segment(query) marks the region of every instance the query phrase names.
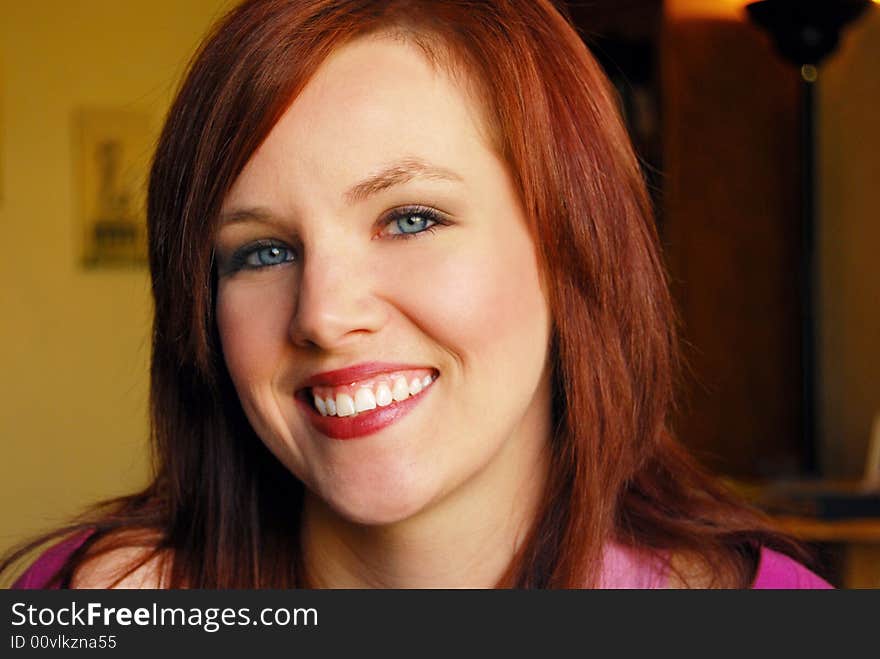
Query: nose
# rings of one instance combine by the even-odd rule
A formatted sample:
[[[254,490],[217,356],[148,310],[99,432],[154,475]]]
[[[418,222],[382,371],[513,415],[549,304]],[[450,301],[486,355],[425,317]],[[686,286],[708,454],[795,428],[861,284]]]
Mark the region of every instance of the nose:
[[[338,349],[365,336],[379,331],[387,320],[388,310],[380,297],[374,294],[375,281],[368,263],[364,259],[337,249],[324,251],[320,254],[313,253],[304,259],[295,308],[290,329],[291,341],[301,347],[329,350]]]

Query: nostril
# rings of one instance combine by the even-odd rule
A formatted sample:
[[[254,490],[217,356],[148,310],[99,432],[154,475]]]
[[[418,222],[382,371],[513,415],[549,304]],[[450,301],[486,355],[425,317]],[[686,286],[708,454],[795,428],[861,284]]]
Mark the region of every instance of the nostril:
[[[390,316],[387,304],[374,293],[372,280],[360,267],[341,268],[327,265],[328,260],[315,257],[313,252],[313,258],[305,262],[296,294],[296,302],[288,331],[291,342],[305,349],[333,350],[367,335],[380,331],[386,324]]]

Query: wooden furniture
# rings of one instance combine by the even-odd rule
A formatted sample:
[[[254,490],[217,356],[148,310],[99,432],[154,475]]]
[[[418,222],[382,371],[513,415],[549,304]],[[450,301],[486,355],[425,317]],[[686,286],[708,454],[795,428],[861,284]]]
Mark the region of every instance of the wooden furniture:
[[[808,517],[794,516],[774,516],[782,527],[792,535],[808,543],[818,545],[836,545],[841,555],[841,564],[839,568],[839,582],[834,585],[846,588],[880,588],[880,518],[826,520]]]
[[[872,511],[864,517],[841,514],[846,508],[851,513],[859,504],[858,495],[867,495],[873,502],[879,491],[871,479],[857,480],[751,481],[727,479],[726,484],[738,495],[769,514],[785,532],[815,548],[826,570],[822,575],[827,578],[836,586],[846,588],[880,588],[880,515],[874,515],[872,507],[859,509]],[[822,500],[834,495],[853,498],[851,505],[836,503],[836,515],[822,514]]]

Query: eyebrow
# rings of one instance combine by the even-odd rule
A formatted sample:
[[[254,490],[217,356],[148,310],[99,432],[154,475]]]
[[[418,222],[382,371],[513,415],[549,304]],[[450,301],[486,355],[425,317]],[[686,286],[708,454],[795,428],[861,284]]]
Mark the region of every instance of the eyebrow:
[[[252,208],[247,208],[237,209],[220,214],[219,219],[219,225],[253,220],[271,222],[274,218],[273,214],[268,210],[257,206]]]
[[[462,177],[450,169],[433,165],[416,158],[406,158],[392,162],[378,171],[350,187],[342,196],[350,205],[362,201],[382,191],[418,178],[463,182]],[[270,210],[258,207],[249,207],[221,213],[219,220],[220,225],[250,220],[271,221],[275,218]]]
[[[362,201],[377,193],[397,185],[405,183],[415,178],[423,178],[431,180],[445,180],[461,182],[463,180],[461,176],[449,169],[429,164],[417,158],[405,158],[385,166],[380,170],[354,185],[345,192],[344,197],[347,202],[351,204]]]

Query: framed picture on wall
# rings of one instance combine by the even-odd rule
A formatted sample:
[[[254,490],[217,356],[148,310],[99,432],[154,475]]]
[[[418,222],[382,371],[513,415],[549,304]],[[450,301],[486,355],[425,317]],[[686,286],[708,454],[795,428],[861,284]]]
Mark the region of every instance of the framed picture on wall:
[[[79,261],[87,268],[142,266],[147,262],[145,207],[147,174],[152,150],[153,134],[149,115],[124,108],[81,108],[74,113],[75,152],[74,156],[80,242]]]

